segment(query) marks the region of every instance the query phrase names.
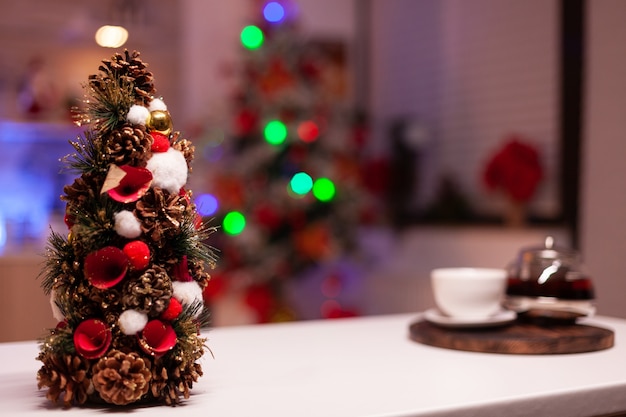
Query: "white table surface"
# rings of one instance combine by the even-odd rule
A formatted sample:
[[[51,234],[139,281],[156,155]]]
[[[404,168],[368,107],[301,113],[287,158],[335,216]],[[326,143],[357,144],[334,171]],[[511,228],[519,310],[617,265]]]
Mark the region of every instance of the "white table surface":
[[[499,416],[594,416],[626,410],[626,320],[598,316],[591,323],[613,329],[616,335],[615,346],[611,349],[590,353],[559,355],[516,355],[464,352],[431,347],[411,341],[408,336],[408,326],[418,318],[419,313],[361,318],[217,328],[207,332],[208,344],[215,357],[208,354],[202,359],[204,375],[194,387],[191,398],[178,407],[159,406],[119,410],[124,414],[174,417],[179,416],[270,416],[274,417],[329,416]],[[35,360],[39,348],[35,342],[0,343],[0,416],[72,416],[100,415],[112,411],[99,408],[74,408],[67,410],[53,406],[36,387],[36,373],[41,363]]]

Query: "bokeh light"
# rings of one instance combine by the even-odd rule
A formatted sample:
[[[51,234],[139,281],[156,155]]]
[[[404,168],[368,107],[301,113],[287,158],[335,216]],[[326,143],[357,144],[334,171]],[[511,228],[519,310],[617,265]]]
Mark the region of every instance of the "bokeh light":
[[[313,195],[319,200],[323,202],[327,202],[333,199],[336,193],[336,188],[334,184],[330,179],[326,178],[319,178],[314,182],[313,186]]]
[[[278,2],[273,1],[267,3],[264,8],[263,11],[264,18],[269,22],[274,23],[279,23],[284,19],[285,15],[285,10],[283,6]]]
[[[2,253],[7,243],[7,231],[6,222],[1,212],[0,213],[0,253]]]
[[[218,162],[223,156],[225,152],[224,148],[221,144],[217,146],[212,145],[208,144],[201,148],[202,153],[201,154],[203,159],[208,162]]]
[[[242,43],[245,48],[250,49],[258,49],[263,43],[264,39],[264,35],[262,31],[259,27],[253,25],[249,25],[244,28],[241,32],[240,38]]]
[[[329,318],[335,316],[337,312],[342,310],[340,303],[334,299],[327,299],[321,304],[320,308],[320,312],[323,318]]]
[[[243,214],[237,211],[231,211],[225,215],[222,225],[224,230],[228,234],[233,235],[237,235],[241,233],[245,228],[246,224],[246,220]]]
[[[218,201],[216,197],[210,194],[201,194],[196,197],[195,202],[199,214],[203,216],[210,216],[216,213],[218,209]]]
[[[284,123],[278,120],[275,120],[268,122],[264,129],[264,135],[265,139],[269,144],[274,145],[280,145],[286,140],[288,131]]]
[[[124,27],[118,26],[108,25],[104,25],[98,29],[95,35],[95,39],[98,45],[104,47],[113,48],[117,48],[122,46],[127,41],[128,37],[128,31]]]
[[[307,194],[311,190],[313,186],[313,181],[310,175],[304,172],[299,172],[294,175],[290,181],[290,187],[292,191],[296,194],[300,196]]]
[[[318,137],[319,133],[319,129],[316,123],[312,121],[308,120],[299,124],[297,131],[298,136],[302,141],[307,142],[311,142],[315,141]]]
[[[333,274],[324,279],[321,285],[321,291],[325,298],[337,298],[341,294],[342,290],[342,283],[339,277]]]

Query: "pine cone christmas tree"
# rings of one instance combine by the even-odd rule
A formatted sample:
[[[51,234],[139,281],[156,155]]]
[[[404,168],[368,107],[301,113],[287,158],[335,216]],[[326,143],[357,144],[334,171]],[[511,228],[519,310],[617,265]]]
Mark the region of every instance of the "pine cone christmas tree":
[[[66,202],[67,237],[53,231],[50,236],[45,267],[42,272],[42,288],[50,295],[53,314],[60,324],[43,338],[38,358],[43,364],[37,375],[39,388],[47,388],[47,398],[68,407],[90,401],[124,405],[140,402],[157,402],[172,405],[189,396],[189,390],[203,372],[198,361],[204,353],[204,340],[199,334],[199,328],[206,323],[208,314],[204,311],[202,292],[211,276],[205,270],[215,266],[215,254],[205,242],[214,228],[204,225],[185,186],[194,152],[193,144],[172,130],[171,117],[163,100],[154,97],[153,77],[137,52],[125,52],[103,61],[98,74],[89,77],[85,110],[76,114],[76,119],[89,127],[72,145],[76,151],[64,159],[67,166],[79,175],[71,185],[65,186],[62,200]]]

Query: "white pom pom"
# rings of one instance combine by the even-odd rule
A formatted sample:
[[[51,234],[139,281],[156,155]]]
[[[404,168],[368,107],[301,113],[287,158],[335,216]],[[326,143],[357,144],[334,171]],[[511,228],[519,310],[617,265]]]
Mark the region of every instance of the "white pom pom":
[[[139,105],[132,105],[129,110],[127,117],[127,121],[133,124],[140,125],[145,125],[150,116],[150,111],[146,107]]]
[[[185,282],[175,281],[172,283],[173,291],[173,296],[181,302],[181,304],[189,306],[193,305],[195,303],[203,303],[203,296],[201,287],[199,286],[197,282],[193,281]],[[199,308],[195,315],[195,318],[199,316],[203,308]]]
[[[189,281],[185,282],[179,281],[172,282],[173,292],[173,296],[177,299],[184,305],[191,305],[198,301],[202,301],[202,290],[198,283],[194,281]]]
[[[144,328],[148,321],[148,317],[146,313],[141,312],[134,310],[126,310],[120,314],[118,321],[119,326],[123,333],[127,335],[133,335],[139,332]]]
[[[53,317],[58,321],[62,321],[66,319],[65,318],[61,310],[57,304],[57,302],[56,293],[54,289],[51,291],[50,298],[50,303]]]
[[[166,190],[173,194],[178,193],[181,188],[186,184],[187,180],[188,169],[186,161],[183,154],[174,148],[170,148],[167,152],[156,153],[148,160],[146,168],[152,172],[153,176],[152,186],[161,188]]]
[[[141,224],[138,219],[134,215],[132,211],[124,210],[119,212],[114,215],[115,224],[114,229],[120,236],[128,238],[135,238],[141,235],[142,231],[141,228]]]
[[[155,98],[150,103],[148,108],[150,112],[158,110],[165,111],[167,111],[167,107],[165,103],[161,99]]]

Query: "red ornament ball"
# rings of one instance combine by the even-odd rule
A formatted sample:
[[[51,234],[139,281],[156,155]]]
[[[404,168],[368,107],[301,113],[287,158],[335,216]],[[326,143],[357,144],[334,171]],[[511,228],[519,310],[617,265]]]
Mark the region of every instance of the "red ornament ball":
[[[169,149],[170,145],[169,138],[165,134],[157,132],[149,132],[153,139],[153,143],[151,147],[151,151],[159,153],[160,152],[165,152]]]
[[[124,246],[123,251],[127,256],[129,260],[130,264],[133,269],[141,271],[148,267],[150,260],[150,250],[147,244],[142,241],[137,240],[128,243]]]
[[[172,297],[168,306],[161,314],[161,319],[171,321],[177,318],[181,314],[182,310],[182,305],[177,299]]]
[[[69,230],[70,229],[71,229],[75,223],[75,216],[72,215],[66,212],[64,216],[64,222]]]

